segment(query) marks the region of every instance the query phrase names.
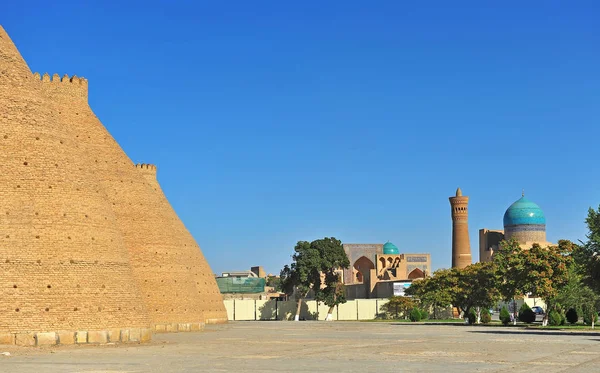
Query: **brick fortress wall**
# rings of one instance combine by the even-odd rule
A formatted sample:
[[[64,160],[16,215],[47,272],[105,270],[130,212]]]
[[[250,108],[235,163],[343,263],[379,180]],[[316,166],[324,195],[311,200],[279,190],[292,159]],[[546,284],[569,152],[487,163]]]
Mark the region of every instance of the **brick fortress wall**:
[[[226,321],[226,313],[212,273],[199,248],[168,203],[156,180],[156,168],[150,165],[135,166],[95,116],[87,104],[87,79],[33,75],[4,31],[0,26],[0,137],[2,163],[0,175],[0,237],[4,242],[0,249],[0,282],[0,343],[39,344],[46,342],[75,343],[140,340],[149,340],[148,326],[164,331],[200,329],[205,322]]]
[[[89,343],[88,332],[92,342],[107,341],[110,333],[112,340],[123,340],[132,333],[137,340],[149,339],[150,320],[134,278],[123,236],[114,213],[100,184],[90,168],[90,155],[82,151],[75,133],[60,121],[57,112],[44,94],[7,34],[0,28],[0,206],[0,342],[33,345],[45,338],[49,341],[62,339],[65,344],[79,332],[79,342]]]

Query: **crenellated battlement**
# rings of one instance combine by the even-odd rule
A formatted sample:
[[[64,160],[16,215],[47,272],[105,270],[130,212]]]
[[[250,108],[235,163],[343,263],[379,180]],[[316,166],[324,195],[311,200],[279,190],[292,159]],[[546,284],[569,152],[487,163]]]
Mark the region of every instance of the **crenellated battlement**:
[[[54,73],[51,77],[48,73],[41,74],[37,72],[33,74],[34,79],[41,82],[43,90],[51,96],[65,96],[69,98],[77,98],[84,99],[87,103],[88,95],[88,80],[83,77],[78,77],[74,74],[71,78],[66,74],[61,78],[59,74]]]
[[[135,167],[146,176],[150,176],[152,179],[156,179],[157,168],[155,165],[151,164],[135,164]]]

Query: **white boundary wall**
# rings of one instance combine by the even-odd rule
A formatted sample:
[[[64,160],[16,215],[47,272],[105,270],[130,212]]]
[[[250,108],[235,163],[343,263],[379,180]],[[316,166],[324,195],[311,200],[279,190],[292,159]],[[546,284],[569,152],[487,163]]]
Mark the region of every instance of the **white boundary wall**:
[[[293,320],[297,306],[297,301],[255,300],[234,300],[224,301],[229,321],[236,321],[273,320]],[[388,302],[388,299],[357,299],[349,301],[334,308],[332,316],[334,320],[370,320],[375,319],[382,305]],[[322,303],[318,303],[312,299],[307,301],[303,301],[301,307],[300,318],[306,320],[324,320],[327,315],[329,307]]]

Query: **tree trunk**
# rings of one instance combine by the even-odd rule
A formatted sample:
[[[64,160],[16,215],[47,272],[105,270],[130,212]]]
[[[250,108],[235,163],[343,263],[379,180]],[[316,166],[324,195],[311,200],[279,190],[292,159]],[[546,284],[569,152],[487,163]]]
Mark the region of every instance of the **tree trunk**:
[[[517,326],[518,313],[516,305],[516,300],[517,299],[513,298],[513,308],[514,306],[513,313],[513,325]]]
[[[479,307],[477,307],[477,319],[476,323],[479,324],[481,323],[481,308]]]
[[[299,321],[301,311],[301,307],[303,299],[303,297],[299,297],[297,300],[297,308],[295,316],[294,321]]]
[[[325,319],[325,321],[333,321],[333,315],[332,317],[333,310],[335,306],[330,306],[327,315]]]

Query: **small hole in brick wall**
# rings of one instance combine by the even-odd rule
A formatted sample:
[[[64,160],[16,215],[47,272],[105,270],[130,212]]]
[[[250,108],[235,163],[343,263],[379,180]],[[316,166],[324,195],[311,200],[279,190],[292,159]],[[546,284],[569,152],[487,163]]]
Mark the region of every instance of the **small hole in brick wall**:
[[[45,311],[48,312],[49,310],[49,308],[45,308]]]
[[[158,312],[158,309],[155,309],[156,312]]]
[[[15,186],[18,188],[20,188],[20,185]]]
[[[40,140],[40,138],[38,137],[35,138],[36,140]]]
[[[78,284],[75,286],[78,288],[80,288],[80,285]]]
[[[6,135],[4,135],[4,139],[8,139],[8,136]]]
[[[121,309],[121,307],[118,307],[119,312]]]
[[[58,164],[55,164],[55,167],[58,167]]]
[[[70,263],[73,264],[76,262],[72,259],[70,259]]]
[[[38,259],[37,262],[39,264],[41,264],[41,260]]]
[[[47,287],[49,290],[52,286],[51,285],[47,285]]]
[[[95,238],[93,237],[91,237],[91,240],[95,240]]]
[[[6,258],[5,263],[10,263],[10,261],[11,260],[7,259]]]
[[[36,239],[39,239],[41,237],[38,235],[36,235]]]
[[[15,312],[19,312],[20,310],[21,309],[17,308],[16,307]]]
[[[94,264],[98,264],[98,260],[96,260],[95,259]]]
[[[27,166],[28,164],[28,162],[24,162],[23,165]]]
[[[88,216],[89,215],[85,214],[85,218],[88,218]]]
[[[52,186],[49,186],[49,189],[52,189]]]
[[[15,284],[14,283],[13,288],[17,288],[17,285]]]
[[[70,236],[67,237],[70,241],[71,237]]]
[[[6,235],[6,238],[10,238],[10,236],[8,235]]]
[[[78,311],[78,308],[76,307],[75,306],[73,310],[75,311]]]
[[[147,296],[148,297],[150,297],[149,293]]]
[[[37,212],[35,212],[35,215],[38,216],[40,214]]]
[[[9,212],[6,212],[6,215],[9,215]]]
[[[98,307],[98,311],[102,311],[102,307]]]
[[[103,289],[107,287],[103,284],[102,287]]]
[[[60,144],[63,144],[63,142],[64,141],[60,140]]]

